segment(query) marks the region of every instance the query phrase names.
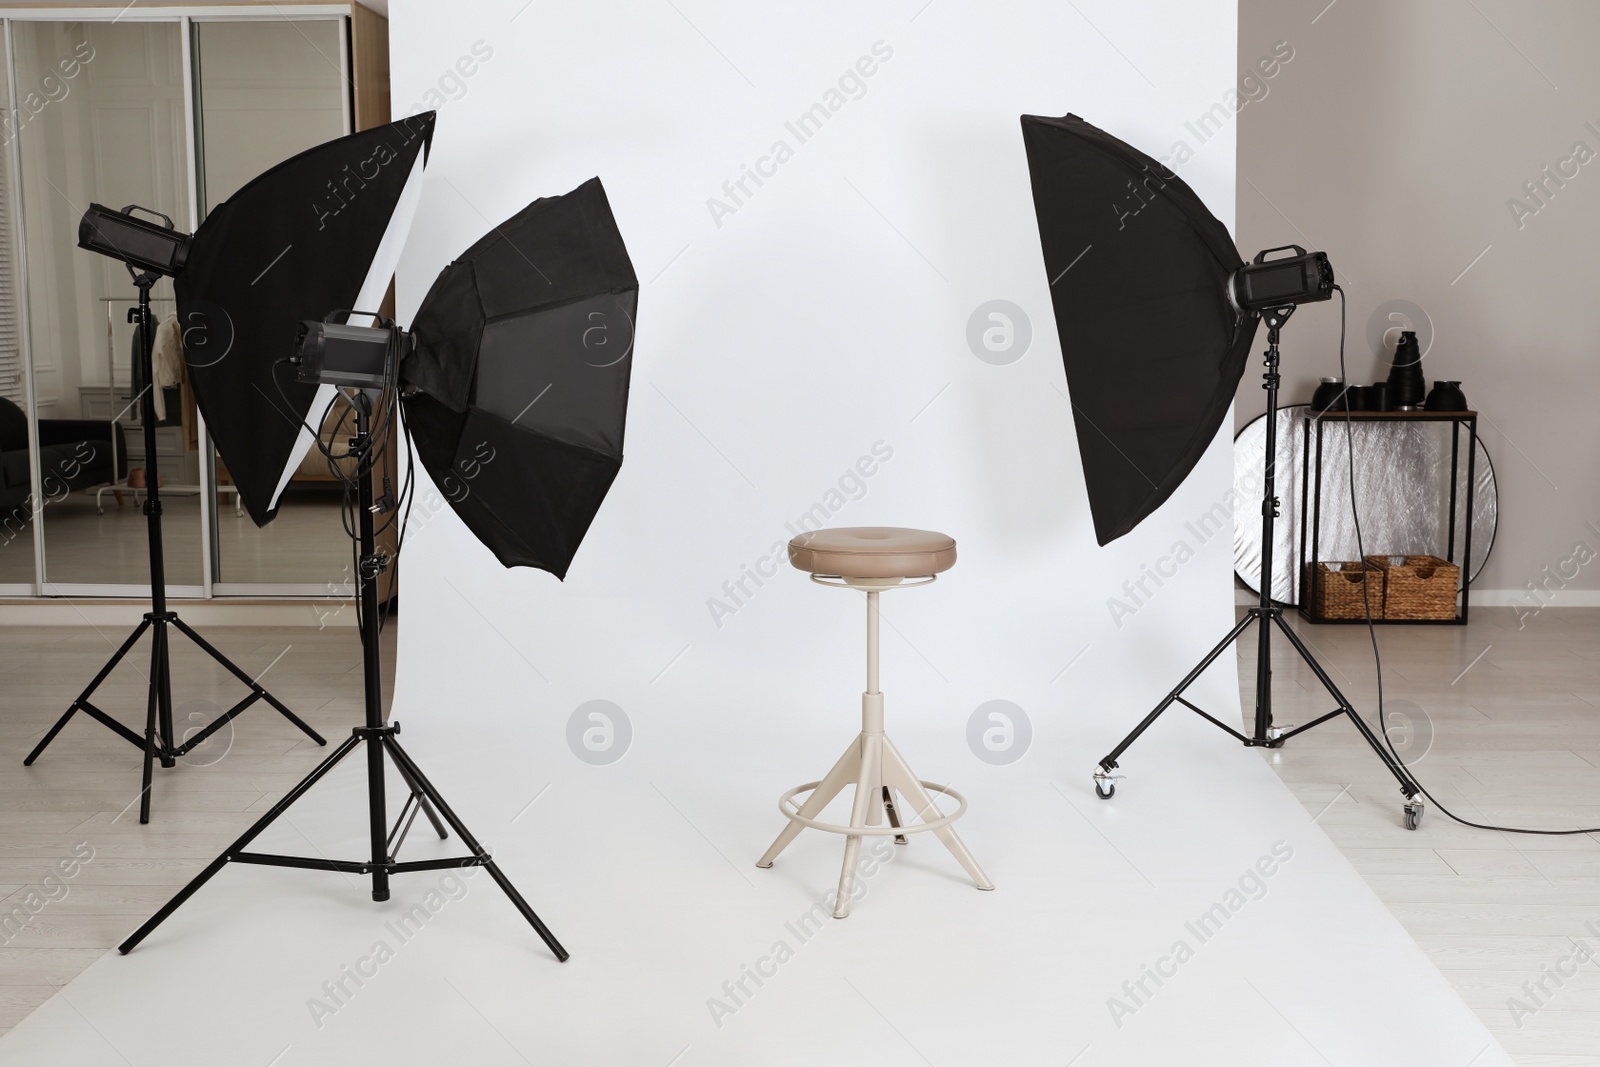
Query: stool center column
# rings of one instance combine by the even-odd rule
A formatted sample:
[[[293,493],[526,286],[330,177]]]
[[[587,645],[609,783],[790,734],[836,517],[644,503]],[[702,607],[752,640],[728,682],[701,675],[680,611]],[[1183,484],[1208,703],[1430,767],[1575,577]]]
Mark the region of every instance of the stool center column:
[[[879,590],[867,590],[867,684],[862,700],[863,734],[882,734],[884,729],[883,696],[879,688],[880,642],[880,627]]]

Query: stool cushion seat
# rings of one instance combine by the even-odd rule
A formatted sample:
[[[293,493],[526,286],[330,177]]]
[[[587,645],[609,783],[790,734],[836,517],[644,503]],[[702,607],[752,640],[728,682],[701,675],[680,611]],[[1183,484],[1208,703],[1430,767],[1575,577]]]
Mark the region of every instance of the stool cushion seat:
[[[956,561],[956,543],[952,537],[932,531],[887,527],[827,528],[803,533],[793,538],[788,547],[790,562],[795,568],[812,574],[833,575],[848,578],[908,578],[937,574],[950,569]]]

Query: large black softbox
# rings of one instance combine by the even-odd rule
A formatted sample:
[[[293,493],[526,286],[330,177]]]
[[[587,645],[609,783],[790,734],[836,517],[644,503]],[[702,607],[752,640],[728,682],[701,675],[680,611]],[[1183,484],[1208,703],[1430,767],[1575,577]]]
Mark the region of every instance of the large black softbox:
[[[1103,545],[1131,530],[1176,490],[1213,439],[1231,403],[1246,362],[1258,319],[1235,311],[1227,296],[1228,279],[1243,263],[1229,234],[1193,191],[1166,166],[1070,113],[1063,118],[1021,117],[1042,248],[1061,346],[1097,542]]]
[[[335,309],[377,310],[394,272],[421,190],[421,174],[434,130],[432,111],[321,144],[264,172],[210,212],[195,234],[185,269],[174,282],[189,378],[209,431],[248,512],[259,526],[275,517],[282,492],[315,439],[302,425],[316,419],[334,396],[334,387],[301,384],[287,368],[273,366],[291,352],[300,320],[319,320]]]
[[[505,566],[540,567],[562,578],[621,465],[638,283],[600,180],[595,177],[564,196],[538,199],[476,243],[439,275],[412,321],[413,348],[401,364],[404,416],[420,459],[462,520]]]

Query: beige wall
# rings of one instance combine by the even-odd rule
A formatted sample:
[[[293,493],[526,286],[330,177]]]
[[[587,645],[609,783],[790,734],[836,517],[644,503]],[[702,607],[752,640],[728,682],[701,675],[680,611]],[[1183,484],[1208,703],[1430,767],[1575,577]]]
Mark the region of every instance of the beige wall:
[[[1238,118],[1237,234],[1243,252],[1291,242],[1327,250],[1349,299],[1348,363],[1352,382],[1380,381],[1388,369],[1369,341],[1369,323],[1388,300],[1411,301],[1431,323],[1434,340],[1424,362],[1428,379],[1461,379],[1498,472],[1501,521],[1492,557],[1476,588],[1494,603],[1527,603],[1526,582],[1565,586],[1563,600],[1600,603],[1600,561],[1572,563],[1577,543],[1600,553],[1600,340],[1600,63],[1600,5],[1577,0],[1530,3],[1500,0],[1240,0],[1240,64],[1289,41],[1295,56]],[[1304,403],[1321,375],[1337,373],[1338,305],[1335,301],[1302,310],[1285,332],[1285,400]],[[1240,426],[1264,410],[1258,362],[1253,360],[1237,397]],[[1563,186],[1548,177],[1576,153],[1588,163],[1568,162]],[[1542,207],[1523,186],[1543,180]],[[1531,209],[1513,214],[1512,197]]]

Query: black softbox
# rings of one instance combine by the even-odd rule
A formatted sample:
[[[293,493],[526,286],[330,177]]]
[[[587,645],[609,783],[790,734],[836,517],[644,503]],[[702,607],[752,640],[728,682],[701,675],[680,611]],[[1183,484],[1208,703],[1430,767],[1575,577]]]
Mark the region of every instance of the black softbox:
[[[186,266],[174,282],[189,378],[210,432],[246,509],[258,526],[271,522],[291,476],[314,443],[315,422],[335,395],[334,387],[302,384],[280,363],[292,349],[300,320],[318,320],[334,309],[376,310],[386,294],[421,192],[421,175],[435,126],[433,111],[320,144],[264,172],[210,212],[194,235]]]
[[[1259,319],[1236,311],[1226,295],[1229,278],[1243,263],[1227,230],[1181,179],[1164,165],[1072,114],[1061,118],[1021,117],[1036,213],[1097,541],[1103,545],[1131,530],[1175,491],[1212,441],[1234,397]]]
[[[404,417],[420,459],[459,517],[505,566],[541,567],[562,578],[621,465],[638,283],[600,180],[595,177],[566,195],[536,200],[476,243],[439,275],[412,321],[414,346],[401,364]]]

